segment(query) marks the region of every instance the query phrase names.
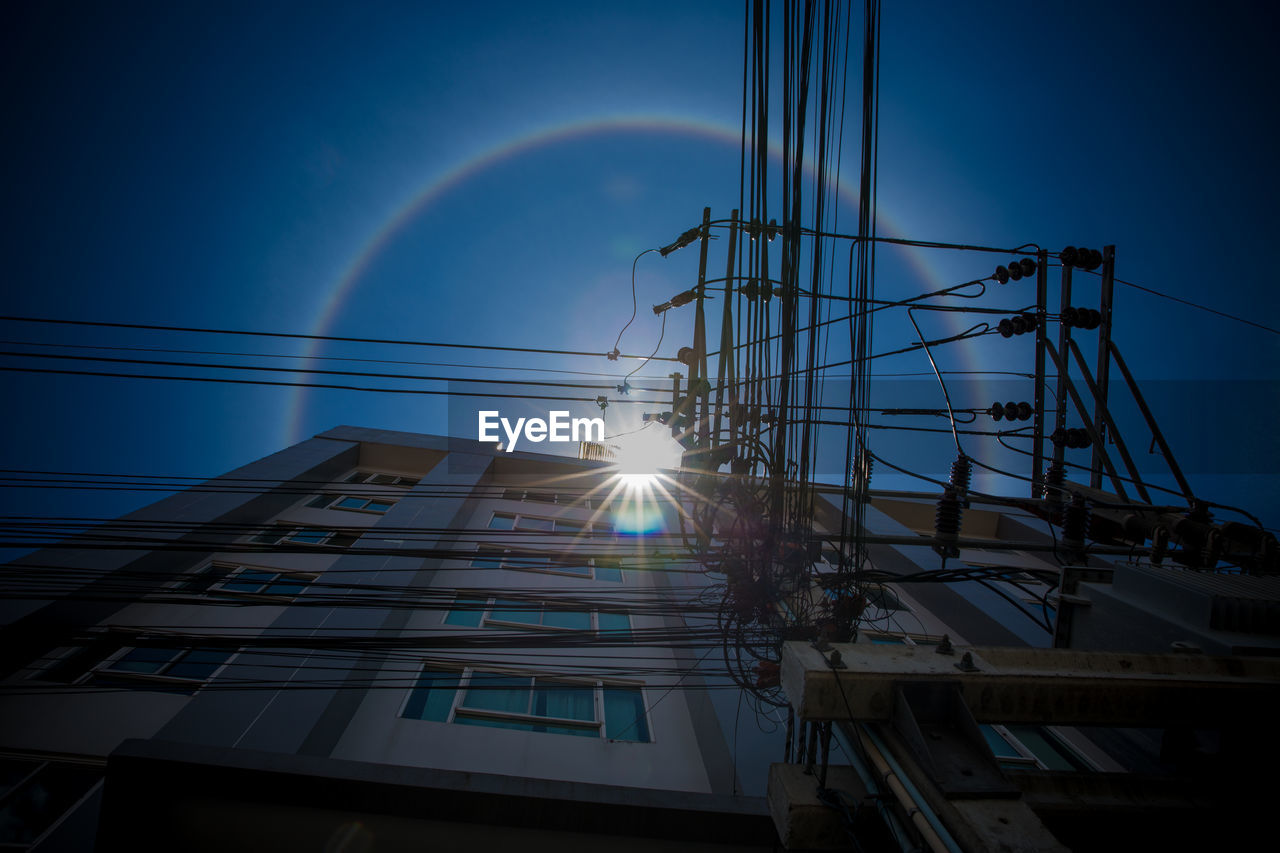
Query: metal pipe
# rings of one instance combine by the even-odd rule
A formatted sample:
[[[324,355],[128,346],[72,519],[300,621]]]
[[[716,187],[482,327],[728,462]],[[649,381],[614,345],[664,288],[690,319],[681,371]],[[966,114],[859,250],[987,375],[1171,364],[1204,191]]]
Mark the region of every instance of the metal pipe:
[[[824,789],[826,785],[828,767],[832,725],[831,721],[827,721],[820,724],[821,734],[821,756],[819,766],[818,780],[820,789]]]
[[[935,853],[964,853],[950,835],[932,810],[923,802],[923,798],[902,772],[874,732],[863,726],[857,726],[862,747],[874,765],[880,779],[890,789],[906,811],[912,823],[920,833],[927,846]]]

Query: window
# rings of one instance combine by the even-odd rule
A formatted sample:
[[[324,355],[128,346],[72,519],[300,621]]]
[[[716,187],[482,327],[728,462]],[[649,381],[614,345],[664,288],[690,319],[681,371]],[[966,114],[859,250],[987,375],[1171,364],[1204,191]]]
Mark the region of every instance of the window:
[[[618,561],[601,558],[587,558],[575,559],[537,552],[519,551],[493,546],[481,545],[471,563],[472,568],[495,569],[503,568],[520,571],[528,571],[575,576],[603,581],[622,583],[623,575]]]
[[[114,686],[136,686],[138,682],[153,682],[193,689],[205,682],[235,654],[235,650],[205,647],[183,648],[143,647],[128,647],[124,653],[97,667],[93,683]]]
[[[30,678],[43,681],[50,681],[65,684],[76,684],[88,679],[96,666],[122,649],[123,643],[119,635],[103,634],[87,639],[83,643],[55,648],[33,663],[35,670]]]
[[[266,529],[250,538],[250,542],[261,544],[275,544],[288,543],[310,545],[321,545],[331,547],[351,547],[359,538],[363,531],[354,531],[295,525],[276,525]]]
[[[35,843],[92,789],[103,776],[103,768],[99,766],[66,762],[52,762],[26,758],[2,758],[0,762],[0,849],[23,849]]]
[[[313,498],[306,503],[307,507],[326,509],[336,509],[383,514],[396,504],[396,501],[379,497],[373,498],[345,495],[332,495],[322,494]]]
[[[366,483],[376,485],[383,485],[410,488],[419,482],[421,478],[358,470],[350,475],[344,480],[348,483]]]
[[[611,524],[600,522],[585,522],[572,519],[543,517],[501,512],[495,512],[489,521],[488,528],[496,530],[515,530],[519,531],[557,533],[568,535],[580,535],[584,534],[609,535],[614,532]]]
[[[551,630],[592,631],[615,638],[629,637],[631,626],[628,613],[602,612],[573,608],[557,601],[501,598],[472,593],[459,593],[445,618],[444,624],[462,627],[533,627]]]
[[[169,589],[173,592],[192,594],[207,594],[211,592],[224,592],[294,597],[301,593],[304,588],[316,579],[315,575],[282,571],[272,568],[249,567],[232,563],[213,562],[202,566],[180,580]]]
[[[502,498],[506,500],[536,502],[567,506],[572,506],[591,509],[591,502],[584,494],[563,493],[529,490],[515,488],[503,490]]]
[[[427,665],[411,689],[401,713],[405,718],[498,728],[635,742],[650,742],[651,738],[642,688],[638,686],[523,674],[473,670],[460,671],[437,668]]]
[[[1097,769],[1049,727],[1029,725],[1006,726],[983,724],[979,726],[1000,767],[1008,769],[1042,769],[1064,771],[1087,771]]]
[[[315,576],[267,569],[240,567],[226,567],[235,572],[216,586],[219,590],[227,592],[270,596],[295,597],[300,594],[306,586],[315,580]]]

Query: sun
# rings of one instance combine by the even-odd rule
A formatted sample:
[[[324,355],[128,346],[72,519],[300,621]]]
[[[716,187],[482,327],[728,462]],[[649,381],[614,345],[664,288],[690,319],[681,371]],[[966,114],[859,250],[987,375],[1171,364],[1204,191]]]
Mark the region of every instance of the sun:
[[[660,424],[650,423],[635,431],[617,436],[613,443],[615,447],[615,458],[614,465],[619,475],[627,482],[645,483],[650,482],[663,470],[678,468],[680,464],[682,449]]]

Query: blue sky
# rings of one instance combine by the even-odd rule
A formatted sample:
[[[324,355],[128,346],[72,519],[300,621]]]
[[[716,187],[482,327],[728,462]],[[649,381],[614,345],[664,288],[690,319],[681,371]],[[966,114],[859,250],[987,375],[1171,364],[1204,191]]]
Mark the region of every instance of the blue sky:
[[[113,321],[543,347],[606,352],[630,312],[630,259],[697,223],[704,205],[725,217],[738,200],[738,147],[728,138],[740,123],[743,3],[310,4],[35,4],[10,15],[0,39],[6,132],[1,136],[7,315]],[[1265,251],[1277,228],[1280,175],[1274,160],[1277,13],[1267,4],[953,3],[886,3],[882,36],[879,203],[886,231],[915,238],[1011,246],[1115,243],[1119,277],[1275,326],[1280,299]],[[339,423],[438,433],[447,427],[441,400],[378,394],[3,372],[8,411],[0,467],[193,475],[219,473]],[[1160,412],[1179,455],[1205,476],[1224,469],[1214,444],[1248,458],[1274,449],[1279,337],[1122,287],[1117,293],[1116,338],[1138,377],[1151,380],[1254,380],[1260,384],[1161,386]],[[300,355],[299,342],[3,324],[4,340]],[[879,255],[879,294],[902,295],[987,275],[997,259],[967,254],[886,250]],[[657,342],[658,322],[645,308],[693,284],[697,257],[692,248],[663,260],[650,254],[638,264],[640,315],[623,340],[624,352],[648,352]],[[111,516],[144,502],[138,494],[5,494],[7,513]],[[1274,452],[1250,476],[1192,478],[1211,499],[1246,504],[1277,524]],[[528,357],[327,345],[321,355],[531,366]],[[939,353],[949,365],[1001,369],[1030,355],[997,338]],[[910,344],[911,330],[902,316],[877,325],[877,349]],[[845,184],[855,183],[857,81],[851,82]],[[689,342],[688,313],[668,322],[663,355]],[[607,372],[604,360],[542,358],[536,366]],[[450,175],[460,176],[401,221],[407,203]],[[992,305],[1025,305],[1028,289],[992,295]],[[352,285],[326,328],[321,324],[342,281]],[[919,353],[883,369],[928,370]],[[944,447],[924,470],[942,471],[949,462]],[[374,367],[437,374],[451,367]],[[7,356],[2,364],[52,365]]]

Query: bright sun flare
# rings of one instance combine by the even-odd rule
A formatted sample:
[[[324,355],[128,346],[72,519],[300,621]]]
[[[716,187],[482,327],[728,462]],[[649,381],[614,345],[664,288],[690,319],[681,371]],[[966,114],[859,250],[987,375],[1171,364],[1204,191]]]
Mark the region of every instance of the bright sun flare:
[[[651,424],[635,432],[617,437],[616,466],[619,474],[626,482],[640,484],[652,481],[660,470],[679,467],[682,447],[670,437],[665,427],[658,424]]]

